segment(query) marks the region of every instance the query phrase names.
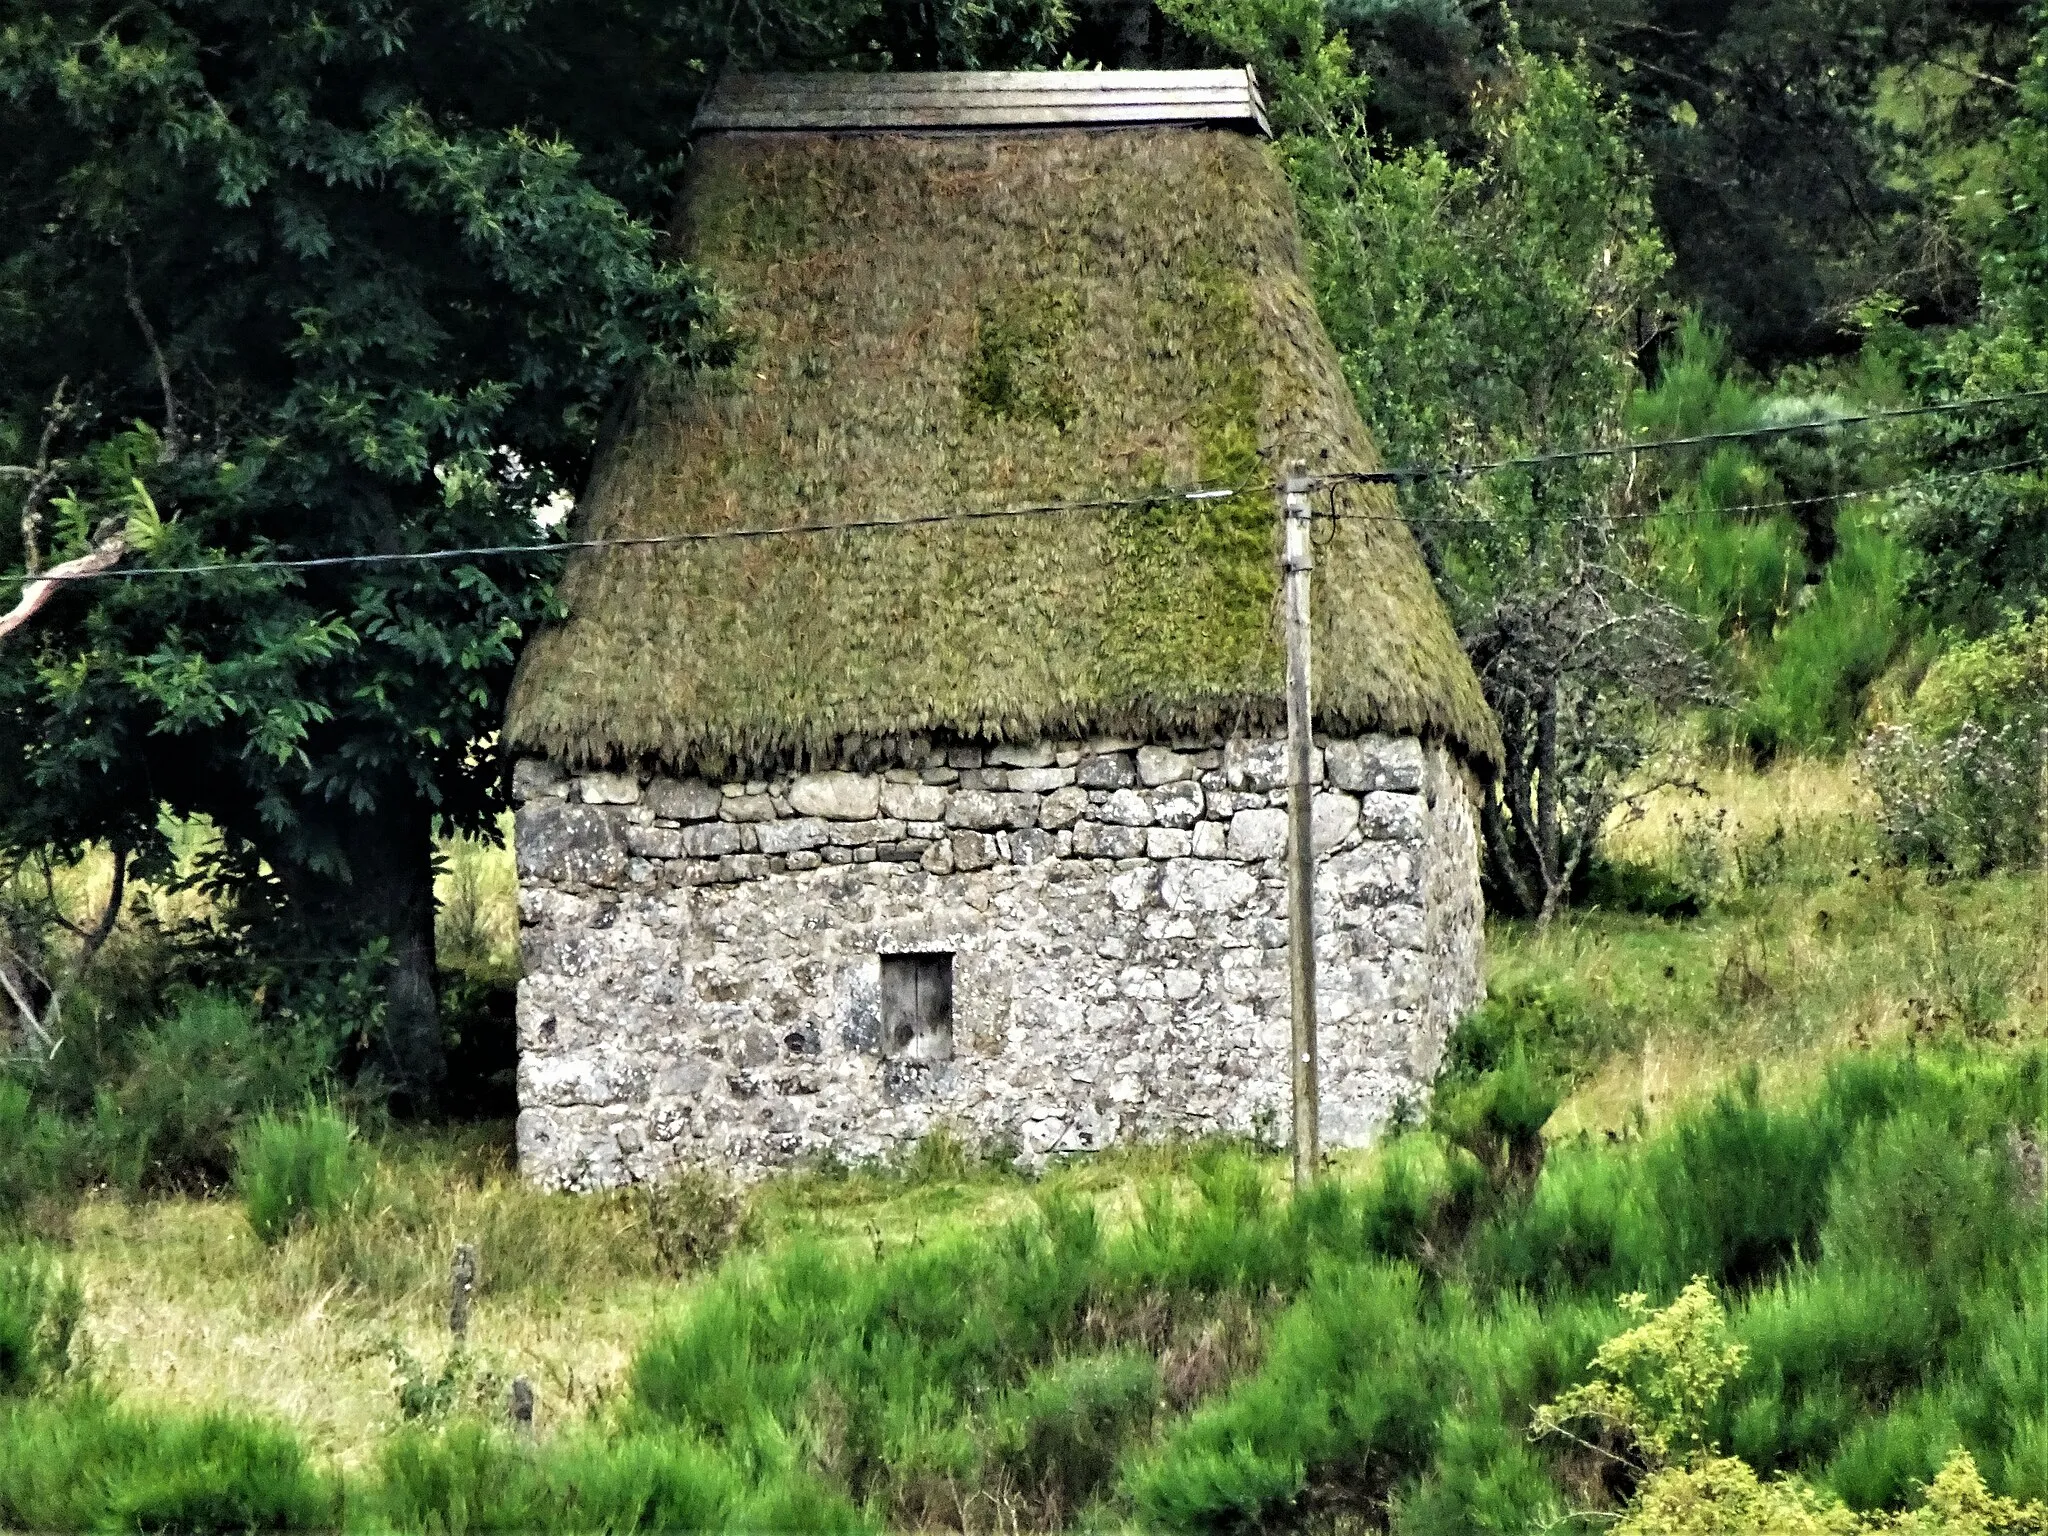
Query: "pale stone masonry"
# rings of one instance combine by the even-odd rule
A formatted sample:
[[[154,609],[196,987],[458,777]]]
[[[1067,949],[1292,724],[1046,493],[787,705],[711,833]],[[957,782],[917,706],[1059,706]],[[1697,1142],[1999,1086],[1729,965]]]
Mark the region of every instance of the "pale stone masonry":
[[[821,1154],[851,1160],[890,1154],[943,1123],[973,1142],[1011,1145],[1028,1160],[1144,1137],[1282,1133],[1288,1104],[1283,741],[1264,738],[1166,745],[1104,740],[1005,746],[912,742],[890,768],[721,783],[629,772],[568,774],[539,758],[520,762],[515,777],[524,974],[518,1001],[521,1168],[541,1184],[582,1190],[656,1178],[685,1163],[750,1177]],[[1423,1102],[1452,1024],[1479,998],[1481,929],[1474,784],[1454,754],[1405,736],[1318,741],[1314,806],[1325,1141],[1335,1147],[1365,1144],[1397,1109]]]

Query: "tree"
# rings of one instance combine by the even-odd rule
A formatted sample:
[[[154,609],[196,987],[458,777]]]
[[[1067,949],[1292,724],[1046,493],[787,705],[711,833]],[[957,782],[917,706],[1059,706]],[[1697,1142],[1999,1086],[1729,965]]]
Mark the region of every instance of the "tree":
[[[504,766],[491,744],[521,637],[551,606],[546,560],[430,560],[301,572],[235,568],[239,562],[543,543],[536,512],[579,483],[602,418],[632,380],[687,365],[717,338],[707,295],[660,241],[695,97],[719,60],[735,51],[907,64],[1002,62],[1051,47],[1065,16],[1056,3],[883,5],[880,0],[716,6],[504,0],[455,7],[358,0],[320,9],[280,0],[93,0],[54,8],[10,1],[0,18],[0,487],[20,536],[0,562],[0,610],[27,589],[39,600],[0,648],[0,857],[68,856],[97,843],[127,872],[162,875],[169,862],[159,811],[210,817],[222,836],[209,874],[252,948],[312,969],[379,948],[390,960],[380,1045],[385,1068],[416,1104],[431,1103],[442,1068],[432,968],[432,828],[487,832],[504,801]],[[104,560],[108,579],[31,590],[26,578],[76,558]]]
[[[1488,68],[1470,106],[1471,159],[1432,144],[1399,149],[1373,136],[1345,39],[1329,31],[1314,0],[1187,1],[1168,10],[1231,55],[1256,59],[1274,92],[1310,252],[1319,308],[1384,457],[1392,464],[1484,462],[1620,435],[1639,347],[1657,325],[1656,291],[1668,264],[1619,112],[1601,98],[1584,64],[1543,60],[1513,41]],[[1636,508],[1640,487],[1625,462],[1597,461],[1408,485],[1398,493],[1502,727],[1507,761],[1482,804],[1490,902],[1505,913],[1547,918],[1566,897],[1600,826],[1647,753],[1652,705],[1695,693],[1702,674],[1682,615],[1630,575],[1637,563],[1611,515]]]

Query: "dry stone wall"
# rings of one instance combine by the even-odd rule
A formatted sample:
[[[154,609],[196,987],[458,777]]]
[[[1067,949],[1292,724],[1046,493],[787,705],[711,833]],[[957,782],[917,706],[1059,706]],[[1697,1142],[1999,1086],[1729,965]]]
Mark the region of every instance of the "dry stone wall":
[[[582,1189],[656,1178],[683,1162],[751,1177],[812,1155],[883,1156],[944,1123],[972,1140],[1012,1144],[1028,1159],[1148,1136],[1283,1133],[1288,1107],[1284,740],[1259,738],[1173,746],[1123,741],[913,747],[905,765],[878,772],[825,772],[723,784],[626,772],[569,774],[542,760],[521,761],[515,775],[524,975],[518,1004],[521,1166],[543,1184]],[[1406,737],[1320,741],[1313,803],[1325,1139],[1334,1146],[1364,1144],[1399,1106],[1425,1097],[1450,1026],[1479,996],[1481,935],[1475,809],[1469,777],[1449,754]],[[907,1041],[885,1025],[887,956],[950,956],[950,1037]]]

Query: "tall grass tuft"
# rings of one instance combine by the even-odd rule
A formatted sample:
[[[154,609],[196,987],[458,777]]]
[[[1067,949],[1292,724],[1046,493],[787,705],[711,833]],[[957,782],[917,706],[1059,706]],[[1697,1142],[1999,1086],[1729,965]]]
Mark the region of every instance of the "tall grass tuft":
[[[33,1247],[0,1248],[0,1399],[52,1385],[72,1370],[74,1338],[83,1312],[83,1298],[76,1280],[66,1274]]]
[[[370,1152],[358,1141],[355,1128],[335,1107],[315,1103],[290,1116],[265,1112],[235,1137],[235,1182],[252,1229],[265,1244],[278,1244],[296,1225],[316,1223],[346,1211],[360,1199],[369,1184],[372,1172]]]

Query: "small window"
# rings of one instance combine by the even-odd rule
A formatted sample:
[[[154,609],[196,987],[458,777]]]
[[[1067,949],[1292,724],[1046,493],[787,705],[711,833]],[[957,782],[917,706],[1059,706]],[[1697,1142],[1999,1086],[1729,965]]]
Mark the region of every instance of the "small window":
[[[953,955],[949,953],[913,953],[881,955],[881,1005],[884,1056],[924,1061],[951,1059],[953,1052]]]

